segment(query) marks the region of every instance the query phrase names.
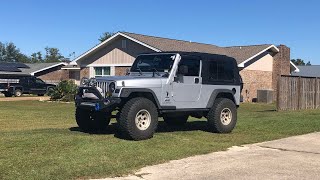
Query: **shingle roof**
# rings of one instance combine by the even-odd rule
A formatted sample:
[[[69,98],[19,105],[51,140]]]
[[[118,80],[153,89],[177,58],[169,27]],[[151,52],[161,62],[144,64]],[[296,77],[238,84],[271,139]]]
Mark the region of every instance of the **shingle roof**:
[[[294,76],[298,76],[313,77],[320,77],[320,65],[311,65],[309,66],[297,66],[300,71],[298,72],[292,72],[293,77]]]
[[[30,68],[17,68],[21,70],[21,72],[11,72],[1,71],[0,74],[11,74],[26,75],[30,75],[32,73],[48,67],[60,64],[62,62],[56,62],[52,63],[28,63],[24,64],[26,65]]]
[[[221,47],[214,45],[187,41],[158,37],[138,34],[126,32],[120,32],[135,39],[148,45],[158,49],[162,51],[179,51],[198,52],[202,52],[206,53],[226,55],[235,58],[238,64],[246,60],[260,52],[271,46],[271,44],[256,45],[248,46],[239,46],[225,47]]]

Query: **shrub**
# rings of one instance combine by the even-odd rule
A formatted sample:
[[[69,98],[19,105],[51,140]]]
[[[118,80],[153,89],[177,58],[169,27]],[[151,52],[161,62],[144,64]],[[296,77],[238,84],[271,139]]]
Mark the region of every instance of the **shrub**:
[[[74,100],[74,97],[77,91],[77,85],[73,82],[75,81],[69,80],[63,80],[52,90],[47,94],[49,95],[51,100],[57,100],[69,102]]]

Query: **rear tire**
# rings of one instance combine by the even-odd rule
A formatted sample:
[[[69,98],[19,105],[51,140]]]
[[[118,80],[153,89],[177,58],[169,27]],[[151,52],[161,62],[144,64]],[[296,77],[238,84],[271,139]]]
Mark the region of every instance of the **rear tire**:
[[[207,117],[209,130],[216,133],[230,133],[234,128],[236,124],[237,120],[237,109],[235,104],[232,100],[225,98],[220,98],[215,100],[215,102],[209,112]]]
[[[127,138],[135,140],[143,140],[151,138],[154,134],[156,130],[158,123],[158,114],[157,109],[155,105],[151,100],[141,97],[137,97],[130,100],[124,105],[120,113],[119,120],[119,127],[124,136]]]
[[[55,89],[52,87],[51,87],[47,89],[46,93],[47,95]]]
[[[189,115],[181,115],[177,114],[179,115],[173,114],[164,114],[163,117],[164,120],[167,125],[172,126],[180,126],[186,124],[186,123],[188,119]]]
[[[14,96],[17,97],[23,96],[22,95],[22,91],[20,89],[16,89],[14,92]]]
[[[79,108],[76,108],[76,112],[75,115],[76,121],[80,129],[81,129],[85,132],[97,131],[106,129],[110,122],[111,117],[111,113],[109,113],[106,111],[96,111]]]

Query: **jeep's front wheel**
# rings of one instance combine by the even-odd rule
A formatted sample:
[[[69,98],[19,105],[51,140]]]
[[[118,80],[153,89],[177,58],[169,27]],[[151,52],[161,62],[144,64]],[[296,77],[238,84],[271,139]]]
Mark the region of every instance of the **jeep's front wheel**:
[[[235,104],[232,100],[225,98],[220,98],[215,100],[215,102],[209,112],[207,117],[209,130],[216,133],[230,133],[234,128],[236,124],[237,120],[237,109]]]
[[[75,115],[76,121],[80,129],[81,129],[85,132],[89,132],[93,131],[104,130],[106,129],[110,122],[111,116],[111,114],[107,112],[102,110],[100,111],[96,111],[79,108],[76,108],[76,112]]]
[[[176,126],[183,125],[187,122],[189,115],[185,114],[182,115],[178,114],[179,115],[173,114],[165,114],[164,113],[163,118],[166,124],[168,124],[170,126]]]
[[[143,140],[151,138],[155,132],[158,124],[158,114],[157,109],[153,102],[150,100],[145,98],[139,97],[130,100],[124,105],[120,113],[119,120],[119,127],[121,131],[127,138],[135,140]]]

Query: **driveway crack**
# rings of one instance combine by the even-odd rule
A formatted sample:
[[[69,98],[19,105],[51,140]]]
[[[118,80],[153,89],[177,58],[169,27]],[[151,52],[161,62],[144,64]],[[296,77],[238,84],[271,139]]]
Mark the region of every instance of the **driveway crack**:
[[[297,150],[292,150],[283,148],[279,148],[271,147],[267,146],[259,145],[259,147],[271,149],[283,151],[295,152],[302,153],[306,153],[311,154],[320,155],[320,153],[316,152],[303,151]]]

